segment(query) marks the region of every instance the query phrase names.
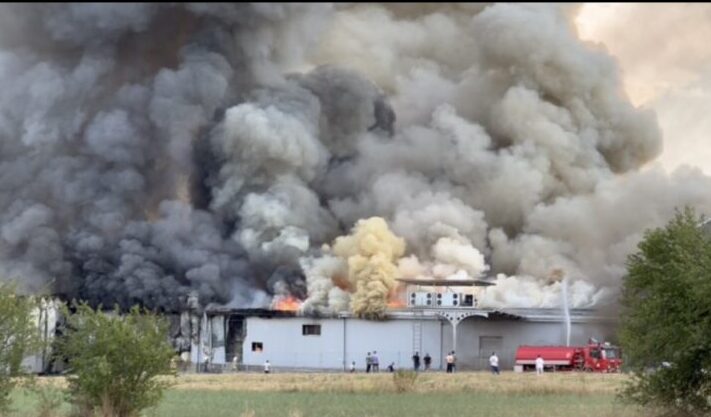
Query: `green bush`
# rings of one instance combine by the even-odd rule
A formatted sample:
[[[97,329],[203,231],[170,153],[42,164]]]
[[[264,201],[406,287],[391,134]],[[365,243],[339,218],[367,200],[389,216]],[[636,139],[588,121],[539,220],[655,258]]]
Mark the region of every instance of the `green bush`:
[[[39,338],[38,331],[32,316],[32,311],[36,305],[34,299],[16,295],[14,286],[0,282],[0,414],[7,412],[10,405],[10,394],[12,390],[20,381],[19,377],[26,376],[21,366],[23,358],[39,348]]]
[[[696,216],[693,210],[686,208],[664,227],[647,232],[644,239],[639,243],[639,251],[628,257],[628,272],[623,285],[620,337],[624,349],[626,366],[633,374],[622,395],[633,402],[666,411],[671,415],[690,416],[711,416],[711,302],[711,239],[700,225],[704,219]]]
[[[408,370],[398,370],[393,373],[393,381],[395,388],[396,392],[400,393],[409,392],[413,390],[417,379],[418,373],[414,371]]]
[[[87,304],[76,305],[76,312],[72,314],[65,310],[67,321],[67,332],[58,344],[58,350],[67,360],[70,372],[68,377],[70,401],[78,411],[85,414],[98,413],[106,417],[135,417],[143,409],[156,405],[162,397],[163,391],[169,384],[169,380],[156,378],[160,375],[175,375],[170,363],[174,352],[168,340],[168,325],[165,320],[147,311],[134,306],[127,315],[120,315],[117,307],[111,314],[93,310]]]
[[[64,394],[62,390],[52,386],[36,384],[30,391],[35,394],[37,399],[36,412],[36,417],[54,417],[60,415],[59,410],[64,401]]]

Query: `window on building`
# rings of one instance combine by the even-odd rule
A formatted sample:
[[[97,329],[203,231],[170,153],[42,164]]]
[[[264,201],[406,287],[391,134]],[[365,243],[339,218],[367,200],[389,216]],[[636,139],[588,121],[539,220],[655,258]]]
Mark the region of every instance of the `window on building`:
[[[303,325],[302,328],[302,335],[321,335],[321,325]]]
[[[253,342],[252,345],[252,351],[255,352],[262,352],[263,350],[263,343],[261,342]]]

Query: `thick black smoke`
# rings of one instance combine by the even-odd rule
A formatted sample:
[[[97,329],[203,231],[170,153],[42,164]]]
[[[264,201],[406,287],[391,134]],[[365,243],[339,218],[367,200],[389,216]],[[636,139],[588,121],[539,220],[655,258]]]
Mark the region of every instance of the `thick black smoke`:
[[[27,291],[47,291],[100,303],[180,309],[194,291],[202,302],[245,307],[266,305],[272,295],[308,296],[314,310],[343,309],[348,303],[343,260],[321,249],[362,219],[380,215],[406,244],[406,258],[398,260],[402,275],[464,277],[488,271],[503,274],[481,300],[493,305],[552,306],[559,302],[560,284],[547,282],[551,270],[564,269],[571,282],[571,305],[588,306],[613,297],[624,270],[624,260],[646,228],[663,223],[681,203],[710,208],[709,179],[689,170],[670,175],[643,167],[661,153],[660,133],[653,113],[633,107],[622,93],[614,59],[579,42],[570,23],[574,8],[545,5],[389,5],[194,4],[0,4],[0,277],[19,281]]]
[[[328,97],[317,78],[304,77],[305,88],[283,78],[281,66],[297,60],[329,12],[329,6],[200,4],[172,5],[51,4],[47,5],[1,5],[0,13],[0,216],[1,229],[0,256],[3,279],[17,279],[28,291],[49,291],[98,303],[128,305],[139,302],[152,307],[179,308],[190,291],[197,291],[202,302],[235,302],[249,306],[255,289],[275,293],[292,257],[286,252],[271,259],[249,240],[248,233],[263,226],[259,219],[247,219],[238,207],[259,211],[259,198],[284,198],[292,204],[320,204],[303,184],[274,184],[255,166],[250,170],[249,161],[230,161],[217,143],[210,147],[211,131],[225,115],[225,109],[254,98],[255,102],[278,106],[311,106],[305,117],[319,117],[320,105],[317,96],[308,93],[307,104],[289,89],[309,88]],[[327,237],[330,225],[321,227],[320,213],[313,213],[308,226],[321,231],[311,239]],[[239,187],[235,187],[232,169],[249,178]],[[352,128],[334,126],[334,140]],[[284,92],[260,99],[260,89]],[[281,254],[281,247],[267,252]],[[324,152],[324,167],[330,157]]]

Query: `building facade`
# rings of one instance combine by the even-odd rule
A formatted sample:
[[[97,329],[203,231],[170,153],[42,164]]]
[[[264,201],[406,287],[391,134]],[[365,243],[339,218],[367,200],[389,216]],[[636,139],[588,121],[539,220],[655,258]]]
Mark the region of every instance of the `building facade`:
[[[515,350],[521,345],[565,345],[569,339],[571,345],[585,344],[591,337],[606,341],[614,341],[616,321],[587,310],[572,310],[570,317],[570,336],[564,315],[558,310],[530,309],[526,310],[472,310],[457,323],[439,313],[416,311],[391,312],[384,321],[362,320],[346,314],[337,317],[321,318],[290,316],[248,315],[244,317],[240,363],[248,367],[259,367],[267,360],[276,368],[345,370],[355,361],[357,369],[364,370],[366,354],[376,352],[382,369],[392,362],[398,368],[412,367],[412,354],[417,351],[422,358],[426,353],[431,356],[433,369],[442,369],[445,356],[452,350],[456,351],[458,369],[488,369],[488,357],[495,351],[499,357],[502,369],[513,369]],[[457,334],[455,343],[454,331],[455,327]]]
[[[570,323],[560,309],[506,309],[496,310],[472,308],[404,309],[389,311],[384,320],[378,321],[360,319],[346,313],[328,317],[303,316],[292,312],[258,309],[209,308],[167,315],[171,323],[170,338],[187,371],[224,371],[230,369],[259,370],[267,359],[275,370],[320,370],[343,371],[354,361],[358,370],[364,370],[366,354],[377,352],[381,370],[393,363],[397,369],[412,367],[412,355],[417,351],[421,358],[430,354],[433,369],[444,369],[444,357],[452,350],[456,351],[458,369],[487,369],[489,355],[495,351],[499,357],[502,369],[512,369],[516,350],[521,345],[565,345],[569,339],[571,345],[583,345],[591,338],[614,342],[617,320],[593,310],[570,310]],[[59,317],[57,300],[44,300],[36,315],[38,327],[44,339],[50,342],[55,336]],[[46,349],[25,359],[25,366],[37,373],[57,371],[50,359],[51,352]]]

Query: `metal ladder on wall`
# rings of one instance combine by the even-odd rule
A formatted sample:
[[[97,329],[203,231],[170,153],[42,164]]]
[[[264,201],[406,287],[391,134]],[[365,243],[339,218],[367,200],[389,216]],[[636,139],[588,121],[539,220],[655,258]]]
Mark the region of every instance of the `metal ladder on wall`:
[[[422,356],[422,320],[418,317],[413,322],[413,328],[412,335],[413,339],[412,344],[412,355],[415,352],[419,352]],[[423,314],[421,312],[417,315],[420,316]]]

